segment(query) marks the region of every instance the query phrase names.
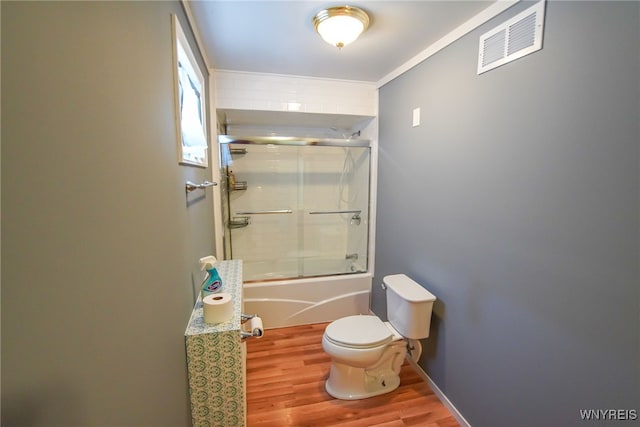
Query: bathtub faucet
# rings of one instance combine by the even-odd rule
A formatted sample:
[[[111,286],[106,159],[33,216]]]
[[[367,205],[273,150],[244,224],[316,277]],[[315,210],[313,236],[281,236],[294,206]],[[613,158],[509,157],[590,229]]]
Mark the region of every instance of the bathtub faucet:
[[[346,260],[355,261],[359,260],[358,259],[358,255],[357,253],[353,253],[351,254],[346,254],[345,257]]]

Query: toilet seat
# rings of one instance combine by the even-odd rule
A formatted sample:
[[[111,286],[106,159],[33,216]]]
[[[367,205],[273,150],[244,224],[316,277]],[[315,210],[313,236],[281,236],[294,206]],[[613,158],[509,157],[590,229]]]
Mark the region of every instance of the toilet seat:
[[[389,328],[377,316],[367,315],[356,315],[345,317],[337,320],[328,325],[325,330],[325,337],[331,342],[336,345],[349,348],[360,349],[368,349],[386,345],[393,340],[393,335]]]

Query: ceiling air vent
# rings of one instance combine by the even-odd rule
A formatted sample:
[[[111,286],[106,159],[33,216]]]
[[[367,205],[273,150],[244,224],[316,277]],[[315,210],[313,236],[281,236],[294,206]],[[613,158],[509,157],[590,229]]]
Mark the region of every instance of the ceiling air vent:
[[[488,71],[541,49],[544,19],[545,0],[541,1],[499,26],[489,31],[481,36],[479,42],[478,74]]]

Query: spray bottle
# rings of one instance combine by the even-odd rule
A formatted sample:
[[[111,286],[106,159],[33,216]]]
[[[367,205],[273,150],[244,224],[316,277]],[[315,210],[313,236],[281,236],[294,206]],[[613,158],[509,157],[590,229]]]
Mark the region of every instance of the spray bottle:
[[[215,293],[220,291],[222,286],[222,281],[219,274],[217,270],[214,266],[217,260],[214,256],[206,256],[199,260],[201,267],[202,271],[206,270],[207,274],[204,279],[202,283],[202,289],[201,293],[203,298],[210,294]]]

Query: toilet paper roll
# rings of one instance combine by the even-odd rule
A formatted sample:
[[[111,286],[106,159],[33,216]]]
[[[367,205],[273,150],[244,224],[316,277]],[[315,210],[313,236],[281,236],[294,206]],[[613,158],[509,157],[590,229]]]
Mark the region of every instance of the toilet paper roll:
[[[264,333],[262,319],[258,316],[254,316],[256,317],[251,318],[248,323],[249,325],[249,331],[253,336],[257,338],[261,338],[262,337]]]
[[[209,323],[212,324],[224,322],[228,320],[232,317],[233,311],[232,296],[227,293],[218,293],[207,295],[203,300],[203,315],[205,323]]]

